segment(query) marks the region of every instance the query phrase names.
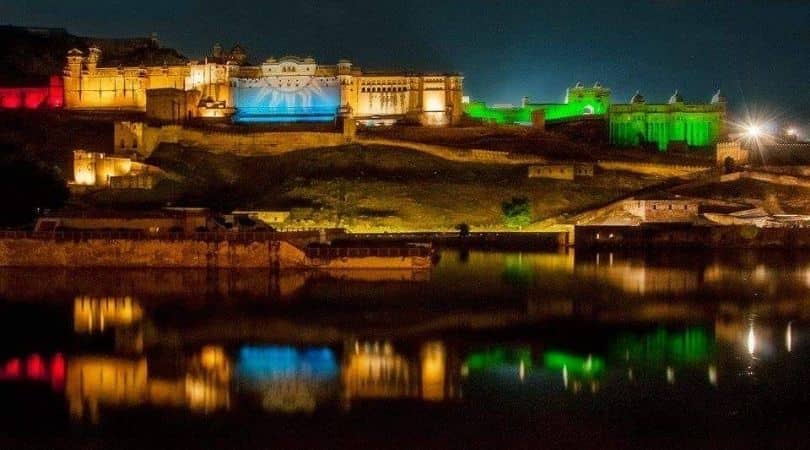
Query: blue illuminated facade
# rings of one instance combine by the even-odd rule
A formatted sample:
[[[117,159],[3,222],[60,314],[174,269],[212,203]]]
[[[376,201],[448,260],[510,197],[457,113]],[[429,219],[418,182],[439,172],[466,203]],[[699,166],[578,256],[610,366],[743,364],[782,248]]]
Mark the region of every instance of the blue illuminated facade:
[[[340,106],[340,89],[337,77],[294,76],[271,76],[258,79],[235,79],[233,89],[234,105],[237,111],[233,121],[242,123],[263,122],[327,122],[335,120]]]

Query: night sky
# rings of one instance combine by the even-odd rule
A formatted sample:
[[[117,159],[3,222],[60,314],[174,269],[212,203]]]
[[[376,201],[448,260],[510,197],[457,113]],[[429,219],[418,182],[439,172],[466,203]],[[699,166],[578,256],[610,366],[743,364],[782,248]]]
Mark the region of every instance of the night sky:
[[[589,84],[598,81],[614,90],[614,102],[626,102],[637,88],[652,102],[664,102],[677,87],[688,102],[707,102],[718,87],[728,96],[735,114],[747,108],[778,116],[782,122],[795,124],[810,134],[810,0],[708,0],[582,1],[464,0],[339,1],[335,0],[191,1],[142,0],[90,2],[76,0],[0,1],[0,22],[18,25],[66,27],[73,34],[109,37],[144,36],[155,30],[164,45],[174,47],[190,57],[204,56],[215,41],[226,47],[238,42],[247,48],[253,62],[289,54],[313,57],[328,65],[345,56],[363,68],[456,71],[465,73],[465,93],[491,103],[518,103],[524,94],[537,101],[561,101],[566,87],[580,81]]]

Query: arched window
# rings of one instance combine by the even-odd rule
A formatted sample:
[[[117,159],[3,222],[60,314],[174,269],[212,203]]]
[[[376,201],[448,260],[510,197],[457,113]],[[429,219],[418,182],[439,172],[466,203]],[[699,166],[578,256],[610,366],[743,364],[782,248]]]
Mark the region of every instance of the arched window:
[[[583,115],[593,115],[595,112],[595,110],[593,106],[591,105],[586,105],[584,108]]]

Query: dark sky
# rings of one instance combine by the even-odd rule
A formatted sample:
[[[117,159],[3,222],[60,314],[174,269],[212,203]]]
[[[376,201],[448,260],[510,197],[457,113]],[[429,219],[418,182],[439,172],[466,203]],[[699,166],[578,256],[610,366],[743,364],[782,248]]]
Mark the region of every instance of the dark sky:
[[[0,22],[23,25],[67,27],[74,34],[111,37],[142,36],[156,30],[164,45],[175,47],[192,58],[202,56],[215,41],[227,46],[237,41],[247,48],[254,61],[291,54],[310,56],[329,64],[344,56],[364,68],[406,68],[420,70],[459,71],[465,74],[467,94],[493,103],[518,103],[524,94],[538,101],[561,101],[565,88],[579,80],[591,85],[596,80],[613,89],[615,102],[625,102],[639,88],[649,101],[664,102],[677,87],[688,101],[707,101],[719,86],[727,94],[736,112],[745,107],[777,115],[804,128],[810,128],[810,0],[656,0],[628,1],[428,0],[370,1],[306,0],[190,1],[152,0],[91,2],[78,0],[4,0],[0,2]]]

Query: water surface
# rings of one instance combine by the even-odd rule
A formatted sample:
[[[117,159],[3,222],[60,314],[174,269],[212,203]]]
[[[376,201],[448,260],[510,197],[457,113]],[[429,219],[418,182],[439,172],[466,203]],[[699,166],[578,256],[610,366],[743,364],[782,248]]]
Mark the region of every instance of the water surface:
[[[671,253],[664,255],[603,253],[557,254],[446,251],[433,272],[386,271],[309,273],[84,270],[0,270],[0,447],[91,448],[329,448],[550,447],[587,448],[797,448],[806,445],[810,378],[810,257],[783,253]]]

